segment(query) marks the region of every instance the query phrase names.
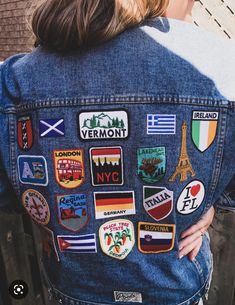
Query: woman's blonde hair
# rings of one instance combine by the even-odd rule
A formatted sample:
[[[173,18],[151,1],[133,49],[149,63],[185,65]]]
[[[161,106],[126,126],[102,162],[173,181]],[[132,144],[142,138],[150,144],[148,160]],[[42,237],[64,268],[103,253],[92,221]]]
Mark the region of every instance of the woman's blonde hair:
[[[41,0],[39,4],[33,13],[31,23],[33,32],[35,36],[35,41],[34,46],[43,45],[51,48],[57,51],[66,51],[84,48],[97,45],[114,37],[129,27],[137,25],[141,23],[147,18],[154,18],[162,15],[168,6],[169,0]]]

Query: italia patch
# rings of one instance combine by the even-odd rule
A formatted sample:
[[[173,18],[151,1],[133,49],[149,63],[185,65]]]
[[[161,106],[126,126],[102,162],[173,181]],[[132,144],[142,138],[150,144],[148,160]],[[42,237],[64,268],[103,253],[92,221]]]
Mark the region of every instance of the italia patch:
[[[138,303],[142,303],[142,294],[138,292],[134,292],[118,291],[114,291],[114,296],[115,302],[127,302]]]
[[[47,225],[49,223],[50,219],[50,213],[49,206],[46,200],[41,193],[33,189],[28,189],[23,193],[22,198],[22,202],[24,207],[28,213],[32,218],[34,220],[38,223],[43,225]]]
[[[54,160],[54,165],[55,177],[58,184],[63,187],[66,188],[70,189],[79,187],[84,181],[85,172],[84,169],[84,153],[83,149],[73,149],[69,150],[54,150],[53,154]]]
[[[48,175],[47,164],[46,159],[42,156],[36,156],[20,155],[22,156],[18,156],[17,163],[18,163],[18,167],[19,179],[22,184],[26,184],[39,185],[45,186],[48,185]]]
[[[65,128],[64,119],[41,119],[39,122],[39,129],[40,137],[61,137],[65,136]]]
[[[129,135],[129,126],[128,115],[127,111],[123,110],[110,110],[106,111],[105,110],[101,111],[86,111],[78,113],[78,130],[79,136],[81,140],[90,140],[111,139],[126,139]]]
[[[82,228],[88,223],[89,219],[87,207],[87,197],[86,193],[75,193],[77,194],[58,195],[56,196],[57,210],[58,214],[59,222],[65,229],[75,232],[79,231]]]
[[[96,236],[96,234],[89,234],[85,235],[74,236],[66,235],[58,235],[57,237],[59,248],[61,252],[76,253],[78,254],[83,253],[96,253],[97,251]]]
[[[138,168],[137,173],[139,177],[144,183],[148,183],[150,184],[155,183],[160,181],[164,178],[166,171],[166,154],[165,147],[155,147],[153,148],[141,148],[137,149]]]
[[[173,249],[174,245],[175,233],[175,225],[167,224],[160,224],[143,222],[139,222],[138,227],[138,248],[140,252],[145,253],[156,253],[167,252]]]
[[[56,248],[54,235],[53,231],[49,230],[47,227],[42,226],[38,226],[42,239],[42,246],[43,252],[47,254],[48,258],[51,258],[51,253],[54,255],[55,259],[59,262],[60,260],[57,249]]]
[[[107,255],[113,258],[121,260],[126,258],[131,251],[135,243],[134,228],[133,224],[131,221],[124,219],[116,219],[118,220],[113,220],[105,223],[100,227],[99,232],[99,238],[101,247],[103,252]]]
[[[147,117],[147,134],[150,135],[172,135],[176,133],[176,115],[168,114],[148,114]]]
[[[19,118],[18,117],[17,124],[18,144],[21,150],[26,151],[30,150],[32,148],[33,144],[33,130],[32,121],[30,116],[24,116]]]
[[[193,142],[197,148],[200,152],[203,152],[209,148],[212,144],[216,136],[219,114],[218,112],[198,111],[193,111],[192,118],[192,138]]]
[[[205,188],[202,182],[198,180],[193,180],[195,181],[190,182],[183,190],[180,195],[177,202],[177,210],[180,214],[187,215],[192,213],[198,209],[202,203],[204,199],[205,195]]]
[[[123,176],[123,164],[122,147],[99,147],[95,148],[90,148],[90,161],[92,180],[92,186],[113,185],[123,185],[124,181]]]
[[[112,217],[117,217],[121,215],[132,215],[136,213],[135,206],[135,200],[134,191],[121,191],[117,192],[113,191],[114,192],[94,192],[95,214],[96,219],[100,219]]]
[[[161,187],[146,187],[146,185],[143,189],[144,196],[144,200],[143,205],[145,210],[151,217],[157,221],[161,220],[165,218],[172,212],[173,206],[173,192],[168,190],[167,188]]]

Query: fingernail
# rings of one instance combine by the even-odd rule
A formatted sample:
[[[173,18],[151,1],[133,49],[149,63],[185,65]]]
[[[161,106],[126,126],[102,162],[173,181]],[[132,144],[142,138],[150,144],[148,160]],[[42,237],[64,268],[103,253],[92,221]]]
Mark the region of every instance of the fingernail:
[[[183,246],[179,245],[179,250],[180,252],[183,248]]]
[[[191,259],[192,263],[195,259],[195,257],[194,257]]]
[[[178,256],[178,258],[179,260],[183,258],[185,256],[181,254],[181,255]]]

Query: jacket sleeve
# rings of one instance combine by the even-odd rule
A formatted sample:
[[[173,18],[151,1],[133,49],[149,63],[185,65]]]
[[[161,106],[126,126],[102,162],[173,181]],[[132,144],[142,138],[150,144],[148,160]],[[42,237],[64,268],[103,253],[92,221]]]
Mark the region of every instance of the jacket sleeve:
[[[214,207],[215,207],[217,213],[235,213],[235,174],[232,179],[227,186],[225,190],[219,198],[215,203]]]

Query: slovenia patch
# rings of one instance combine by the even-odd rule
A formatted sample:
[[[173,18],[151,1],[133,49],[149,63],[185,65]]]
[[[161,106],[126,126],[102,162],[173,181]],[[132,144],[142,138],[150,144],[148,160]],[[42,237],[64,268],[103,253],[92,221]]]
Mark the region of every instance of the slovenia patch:
[[[76,254],[83,253],[97,253],[96,236],[95,234],[88,234],[86,235],[82,235],[78,236],[58,235],[57,238],[60,251],[63,252],[78,253]]]
[[[147,134],[152,135],[156,134],[161,135],[168,135],[175,134],[176,132],[176,115],[168,114],[148,114],[147,117]]]
[[[64,119],[44,119],[39,121],[39,129],[40,137],[63,137],[65,134],[65,128]]]
[[[18,144],[21,150],[26,151],[30,150],[32,148],[33,144],[33,130],[32,121],[30,116],[24,116],[19,118],[18,117],[17,124]]]

